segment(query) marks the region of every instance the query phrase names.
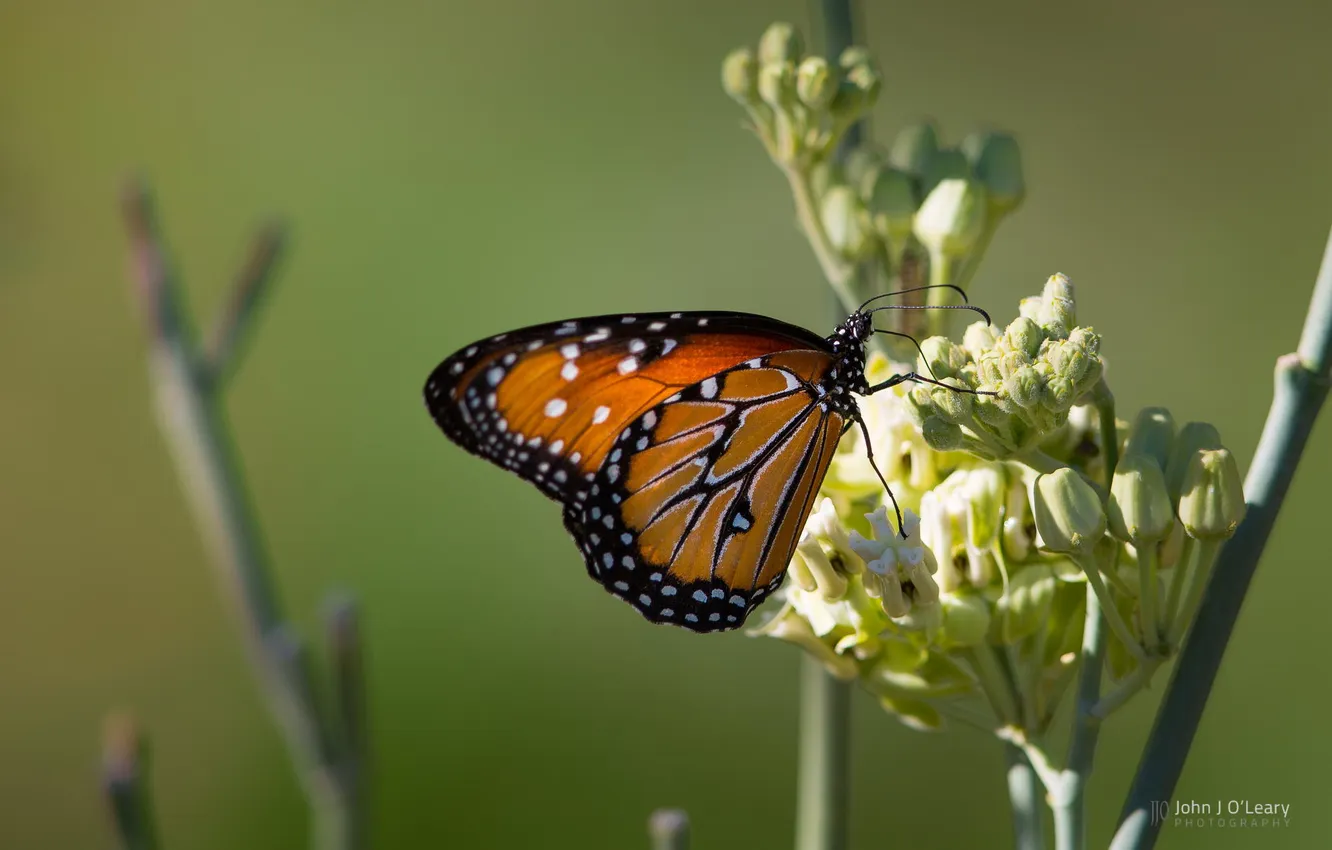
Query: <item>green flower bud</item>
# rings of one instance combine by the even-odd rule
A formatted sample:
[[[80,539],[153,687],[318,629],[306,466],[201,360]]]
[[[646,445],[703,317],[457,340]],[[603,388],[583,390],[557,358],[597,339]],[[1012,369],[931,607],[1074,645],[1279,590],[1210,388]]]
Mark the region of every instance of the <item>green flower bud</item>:
[[[845,258],[853,261],[864,257],[873,247],[872,235],[867,227],[867,212],[848,186],[834,186],[825,193],[821,206],[822,221],[830,243]]]
[[[892,166],[908,174],[919,177],[924,174],[926,168],[938,151],[939,147],[936,130],[931,123],[923,123],[902,128],[893,141],[888,160]]]
[[[775,109],[785,109],[795,101],[795,67],[789,62],[764,63],[759,70],[757,86],[758,94],[763,101]]]
[[[963,648],[977,646],[985,640],[990,628],[991,618],[989,607],[979,595],[974,593],[950,594],[941,597],[942,627],[938,642],[945,648]]]
[[[1182,493],[1184,477],[1194,456],[1201,450],[1210,450],[1223,448],[1218,430],[1209,423],[1199,422],[1189,422],[1181,429],[1173,442],[1165,472],[1167,487],[1173,501],[1178,501]]]
[[[935,256],[963,257],[974,248],[985,227],[985,202],[983,187],[971,180],[949,179],[941,182],[928,194],[916,215],[914,229],[919,241]]]
[[[1171,446],[1174,436],[1174,425],[1173,418],[1169,411],[1162,407],[1148,407],[1139,412],[1131,428],[1124,447],[1124,455],[1136,454],[1145,454],[1152,458],[1161,469],[1165,468],[1169,461]]]
[[[887,166],[874,169],[872,182],[867,189],[866,202],[874,227],[883,238],[893,244],[903,245],[912,233],[914,217],[917,210],[917,202],[910,176],[902,171]]]
[[[788,62],[793,63],[798,62],[803,55],[804,47],[800,33],[793,25],[783,22],[774,22],[765,31],[759,40],[758,58],[763,64]]]
[[[946,337],[940,336],[928,337],[921,344],[921,351],[924,356],[924,365],[938,380],[955,376],[966,362],[965,353]]]
[[[1179,508],[1179,516],[1188,534],[1196,539],[1221,539],[1231,537],[1246,512],[1242,481],[1237,464],[1229,450],[1221,449],[1198,451],[1191,461],[1183,479]]]
[[[971,134],[963,142],[961,147],[975,175],[987,188],[991,209],[999,216],[1013,211],[1020,205],[1025,195],[1025,185],[1020,151],[1017,143],[1011,134],[988,132]]]
[[[833,111],[845,116],[853,116],[862,113],[872,107],[878,97],[882,84],[881,76],[870,54],[865,48],[853,46],[844,50],[839,59],[843,80],[832,103]]]
[[[1056,589],[1056,580],[1051,566],[1044,564],[1034,564],[1017,570],[1010,579],[1007,592],[997,601],[992,638],[1003,644],[1012,644],[1036,632],[1047,624]]]
[[[987,351],[996,345],[998,338],[996,330],[991,326],[982,321],[978,321],[966,327],[963,337],[963,348],[975,359],[979,361],[983,352]]]
[[[1028,358],[1035,358],[1039,354],[1041,346],[1045,339],[1045,335],[1035,321],[1024,316],[1018,316],[1006,329],[1004,333],[1004,340],[1012,350],[1022,353]]]
[[[926,416],[921,424],[922,434],[927,444],[936,451],[952,451],[962,448],[964,440],[960,426],[950,422],[938,415]]]
[[[1098,494],[1078,473],[1068,468],[1062,468],[1052,473],[1038,476],[1032,486],[1031,497],[1033,516],[1044,550],[1059,553],[1090,553],[1106,530],[1106,520]]]
[[[1110,532],[1116,537],[1137,547],[1152,545],[1166,537],[1174,524],[1174,513],[1161,468],[1153,457],[1140,453],[1126,453],[1119,463],[1114,474],[1107,514]]]
[[[972,401],[973,397],[970,393],[954,391],[942,387],[938,387],[930,391],[934,407],[938,414],[947,421],[960,425],[966,424],[972,417]],[[960,386],[962,382],[952,379],[950,384]]]
[[[972,175],[970,165],[961,151],[953,148],[939,149],[928,162],[921,176],[922,194],[927,197],[940,183],[949,180],[972,180]],[[976,186],[983,190],[984,186],[977,181]],[[980,193],[984,198],[984,191]]]
[[[1052,338],[1063,339],[1077,326],[1073,288],[1067,276],[1059,273],[1048,278],[1039,302],[1036,320]]]
[[[730,52],[722,64],[722,85],[726,94],[743,105],[752,106],[760,103],[757,88],[758,64],[752,51],[747,48],[741,48]]]
[[[1023,366],[1012,373],[1003,381],[1003,398],[1010,400],[1021,408],[1027,410],[1033,410],[1039,406],[1044,392],[1044,385],[1037,371],[1032,366]]]
[[[810,56],[803,60],[798,67],[796,81],[796,89],[799,100],[812,109],[819,110],[830,104],[837,90],[837,81],[833,71],[829,66],[826,59],[816,56]]]

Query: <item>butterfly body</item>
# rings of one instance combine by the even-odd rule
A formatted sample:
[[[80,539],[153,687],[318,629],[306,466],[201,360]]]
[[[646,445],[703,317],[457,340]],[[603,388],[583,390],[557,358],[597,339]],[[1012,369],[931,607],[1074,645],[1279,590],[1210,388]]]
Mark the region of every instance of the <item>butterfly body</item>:
[[[777,320],[748,313],[695,312],[594,317],[535,326],[495,336],[460,349],[437,366],[424,388],[427,407],[445,434],[462,448],[520,476],[563,505],[563,520],[584,558],[589,575],[650,620],[704,632],[734,629],[780,583],[842,433],[861,417],[853,395],[870,393],[864,374],[866,342],[873,331],[868,314],[855,312],[827,338]]]

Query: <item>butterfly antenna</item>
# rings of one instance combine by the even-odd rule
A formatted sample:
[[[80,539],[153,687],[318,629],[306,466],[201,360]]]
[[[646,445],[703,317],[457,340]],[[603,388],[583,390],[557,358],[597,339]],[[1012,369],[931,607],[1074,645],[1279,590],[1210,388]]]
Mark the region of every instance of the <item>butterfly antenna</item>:
[[[869,304],[877,300],[907,294],[935,289],[949,289],[959,294],[965,304],[970,302],[964,290],[953,284],[934,284],[913,287],[872,296],[860,306],[859,311],[863,311]]]
[[[924,363],[932,378],[937,379],[920,344],[914,337],[907,333],[875,328],[873,332],[901,337],[910,340],[918,352],[923,363]]]
[[[868,430],[863,419],[857,416],[856,420],[861,430],[864,439],[867,459],[887,493],[893,505],[896,517],[899,536],[905,540],[907,536],[905,533],[903,516],[894,494],[874,459],[872,444]]]
[[[898,305],[882,305],[867,312],[871,314],[885,310],[930,310],[934,309],[949,310],[966,310],[977,313],[986,321],[987,325],[993,324],[989,314],[981,308],[969,304],[957,305]]]

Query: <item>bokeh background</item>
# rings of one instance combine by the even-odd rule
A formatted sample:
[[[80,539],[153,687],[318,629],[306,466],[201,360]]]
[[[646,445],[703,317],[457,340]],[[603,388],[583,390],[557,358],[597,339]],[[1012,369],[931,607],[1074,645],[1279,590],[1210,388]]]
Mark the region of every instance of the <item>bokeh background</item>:
[[[553,507],[532,489],[450,446],[424,414],[418,391],[436,361],[475,337],[534,322],[613,310],[748,309],[822,328],[829,301],[781,180],[718,87],[719,60],[777,18],[807,23],[805,3],[727,0],[383,3],[0,0],[0,806],[0,847],[111,847],[96,778],[100,721],[110,709],[132,709],[153,736],[157,807],[168,848],[287,848],[305,843],[307,812],[216,587],[152,414],[141,322],[128,291],[116,192],[132,168],[150,177],[197,313],[211,314],[260,219],[280,212],[296,237],[227,404],[293,619],[314,636],[325,592],[348,588],[365,604],[374,749],[373,825],[377,847],[645,847],[644,818],[660,804],[688,808],[700,848],[790,846],[793,821],[797,651],[778,642],[652,628],[590,583]],[[935,116],[949,141],[983,125],[1015,131],[1025,152],[1030,198],[999,232],[972,295],[1005,323],[1052,271],[1076,282],[1080,317],[1100,330],[1122,412],[1165,402],[1180,420],[1211,419],[1247,465],[1268,404],[1273,359],[1294,346],[1332,213],[1330,11],[1297,2],[962,3],[867,3],[866,33],[887,78],[872,130],[880,140],[919,116]],[[1165,829],[1161,847],[1328,847],[1328,564],[1326,491],[1332,422],[1320,422],[1249,598],[1176,797],[1289,802],[1292,827],[1282,832]],[[1003,847],[1009,834],[1000,745],[970,729],[929,736],[904,729],[861,694],[855,705],[854,847]],[[1152,716],[1160,685],[1105,728],[1091,795],[1092,838],[1106,840]]]

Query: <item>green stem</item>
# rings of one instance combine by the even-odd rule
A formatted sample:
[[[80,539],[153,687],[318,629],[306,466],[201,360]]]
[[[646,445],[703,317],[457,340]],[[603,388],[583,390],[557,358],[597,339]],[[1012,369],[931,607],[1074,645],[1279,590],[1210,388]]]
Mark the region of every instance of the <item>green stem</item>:
[[[281,241],[270,228],[262,233],[233,295],[215,334],[211,358],[200,348],[179,284],[172,273],[146,188],[135,184],[123,195],[123,210],[134,260],[134,284],[145,308],[152,345],[151,366],[160,423],[186,493],[212,554],[217,574],[237,614],[250,661],[273,716],[283,736],[313,812],[314,847],[338,850],[355,847],[352,789],[345,782],[341,755],[336,749],[336,723],[316,698],[303,645],[286,622],[265,548],[224,410],[220,381],[250,321]]]
[[[1100,610],[1099,598],[1089,583],[1087,595],[1079,684],[1067,764],[1064,774],[1064,792],[1053,804],[1057,847],[1061,850],[1082,850],[1086,840],[1086,813],[1085,792],[1091,773],[1101,723],[1094,710],[1099,698],[1106,638],[1103,626],[1106,621]]]
[[[1015,686],[996,657],[996,650],[988,644],[982,644],[962,652],[970,662],[983,691],[995,712],[1000,726],[1020,726],[1022,719]]]
[[[1067,467],[1066,463],[1060,461],[1037,448],[1031,448],[1017,454],[1013,457],[1041,474],[1048,474]]]
[[[1096,718],[1104,719],[1124,705],[1131,698],[1148,685],[1155,672],[1165,661],[1164,656],[1152,656],[1141,662],[1135,670],[1117,684],[1114,689],[1095,705],[1091,712]]]
[[[800,712],[798,796],[796,815],[796,850],[842,850],[846,847],[849,775],[850,685],[832,677],[816,659],[805,654],[802,658]]]
[[[1007,763],[1007,784],[1013,816],[1014,844],[1015,850],[1043,850],[1045,845],[1043,820],[1040,802],[1043,798],[1042,787],[1032,767],[1022,749],[1014,743],[1005,743],[1005,756]]]
[[[1173,569],[1164,609],[1162,615],[1165,626],[1167,644],[1172,648],[1177,646],[1178,636],[1172,637],[1175,633],[1174,624],[1178,621],[1179,609],[1185,586],[1191,578],[1197,541],[1186,536],[1179,558]]]
[[[1097,410],[1099,430],[1104,463],[1105,486],[1107,495],[1113,486],[1113,479],[1119,456],[1119,450],[1114,398],[1103,376],[1093,390],[1093,400]]]
[[[1149,655],[1158,652],[1160,641],[1160,634],[1158,618],[1157,544],[1151,541],[1139,546],[1135,544],[1138,556],[1138,570],[1140,581],[1139,597],[1141,628],[1143,635],[1143,643]]]
[[[1188,547],[1188,589],[1182,598],[1180,608],[1174,615],[1169,625],[1168,642],[1173,646],[1177,646],[1182,639],[1198,610],[1222,542],[1214,539],[1189,540],[1193,545]]]
[[[853,290],[852,282],[855,278],[856,268],[841,257],[832,245],[822,221],[808,171],[801,166],[781,164],[782,169],[788,181],[794,199],[798,220],[812,248],[827,281],[836,296],[843,311],[847,314],[855,311],[861,303]]]
[[[1318,414],[1328,394],[1332,359],[1332,236],[1327,243],[1297,352],[1278,359],[1273,403],[1245,482],[1247,514],[1234,536],[1220,552],[1199,609],[1161,707],[1120,818],[1121,825],[1111,848],[1151,848],[1161,826],[1150,817],[1152,802],[1171,799],[1245,595],[1292,480]]]

